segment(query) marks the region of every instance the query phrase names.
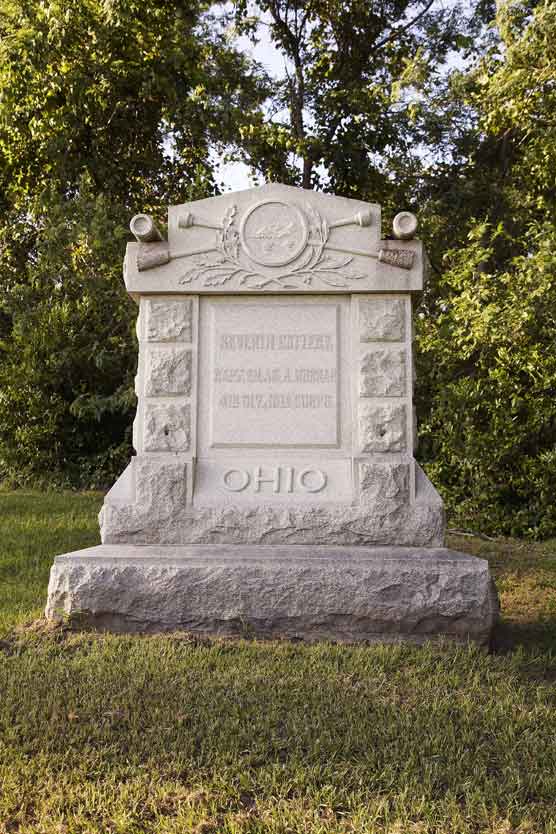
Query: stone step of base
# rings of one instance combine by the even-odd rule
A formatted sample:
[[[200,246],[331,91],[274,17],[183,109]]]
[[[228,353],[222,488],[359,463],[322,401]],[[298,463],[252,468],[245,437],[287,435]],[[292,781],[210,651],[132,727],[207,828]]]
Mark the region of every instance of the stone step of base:
[[[315,640],[388,642],[407,641],[421,643],[429,639],[448,638],[461,642],[472,640],[487,644],[498,613],[497,594],[485,560],[444,548],[244,545],[215,545],[187,546],[103,545],[58,556],[51,570],[46,617],[67,617],[98,629],[119,632],[157,632],[179,630],[208,635]]]

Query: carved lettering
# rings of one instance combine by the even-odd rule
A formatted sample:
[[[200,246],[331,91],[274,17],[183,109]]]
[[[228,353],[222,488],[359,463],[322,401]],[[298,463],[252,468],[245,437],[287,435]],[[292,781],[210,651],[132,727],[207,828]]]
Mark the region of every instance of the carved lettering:
[[[269,368],[259,367],[255,368],[235,367],[216,367],[214,371],[214,383],[219,384],[227,383],[236,384],[270,384],[274,385],[287,384],[313,384],[322,385],[336,382],[337,377],[335,368],[319,368],[315,367],[301,368],[283,368],[277,367]]]
[[[214,305],[211,320],[212,330],[209,349],[211,353],[210,383],[211,387],[211,446],[236,446],[253,444],[259,446],[337,446],[339,431],[339,304],[319,303],[306,307],[294,303],[265,305],[251,301],[245,304]]]
[[[230,469],[223,473],[223,483],[226,489],[233,492],[241,492],[250,484],[250,473],[244,470],[234,469]],[[239,478],[235,477],[239,474]]]
[[[285,492],[292,493],[294,488],[294,484],[293,479],[294,475],[294,471],[293,467],[285,467]]]
[[[222,394],[218,400],[218,406],[223,409],[232,409],[241,408],[254,410],[277,409],[332,409],[336,407],[335,397],[328,394],[314,394],[305,393],[301,394]]]
[[[327,480],[327,476],[319,469],[303,469],[298,475],[297,480],[301,488],[312,493],[320,492],[326,486]]]
[[[307,334],[303,333],[287,334],[260,333],[252,334],[243,334],[223,333],[220,337],[220,351],[300,351],[304,350],[329,352],[334,350],[334,342],[330,335],[325,333],[317,334]]]
[[[265,467],[255,466],[252,472],[246,469],[227,469],[222,476],[222,484],[227,491],[234,492],[242,492],[251,486],[254,493],[264,492],[264,488],[267,484],[269,489],[273,494],[298,492],[313,493],[321,492],[327,485],[329,477],[320,468],[305,468],[297,472],[294,467],[286,466]]]
[[[273,468],[271,477],[265,477],[260,466],[254,468],[253,481],[255,492],[260,492],[262,483],[271,483],[273,486],[273,492],[277,494],[280,490],[280,468]]]

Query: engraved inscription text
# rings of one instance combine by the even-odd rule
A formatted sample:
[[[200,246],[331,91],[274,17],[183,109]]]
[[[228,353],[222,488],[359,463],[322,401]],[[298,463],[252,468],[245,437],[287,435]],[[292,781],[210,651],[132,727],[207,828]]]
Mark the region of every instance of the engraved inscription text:
[[[287,447],[338,446],[339,438],[339,371],[339,306],[330,304],[247,304],[215,304],[212,310],[211,335],[210,407],[212,447]]]
[[[255,466],[252,470],[231,468],[224,471],[222,478],[222,482],[225,489],[231,492],[242,492],[248,488],[257,493],[264,492],[266,488],[275,494],[300,492],[311,493],[318,493],[326,487],[328,479],[326,474],[320,469],[305,468],[298,470],[291,466],[285,466],[267,467]]]

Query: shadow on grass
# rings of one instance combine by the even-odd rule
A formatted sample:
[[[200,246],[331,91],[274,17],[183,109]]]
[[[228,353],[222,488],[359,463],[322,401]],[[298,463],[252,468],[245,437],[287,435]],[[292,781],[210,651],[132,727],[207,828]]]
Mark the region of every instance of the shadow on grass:
[[[526,622],[516,622],[508,621],[502,618],[496,626],[491,644],[491,649],[495,654],[511,652],[520,647],[530,651],[541,652],[548,652],[556,650],[556,617],[547,620]]]
[[[497,588],[501,606],[501,616],[493,637],[492,648],[494,652],[503,653],[515,650],[521,647],[529,651],[543,652],[556,650],[556,539],[542,543],[507,539],[490,540],[476,536],[450,535],[448,546],[488,560]]]

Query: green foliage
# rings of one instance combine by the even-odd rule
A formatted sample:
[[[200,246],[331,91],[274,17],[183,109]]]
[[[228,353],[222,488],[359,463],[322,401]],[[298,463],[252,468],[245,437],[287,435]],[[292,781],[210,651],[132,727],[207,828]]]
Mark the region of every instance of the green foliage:
[[[120,272],[121,253],[126,241],[126,212],[101,195],[94,196],[83,180],[78,198],[59,204],[49,200],[49,216],[33,228],[33,259],[28,259],[24,273],[12,273],[9,291],[5,293],[4,310],[9,323],[0,364],[0,444],[1,474],[9,480],[21,482],[43,472],[74,485],[84,481],[104,485],[130,454],[130,429],[134,409],[133,375],[136,363],[136,347],[133,334],[134,306],[124,288]]]
[[[474,192],[476,216],[463,225],[468,239],[445,254],[445,272],[436,284],[436,297],[428,297],[418,332],[425,383],[421,389],[422,428],[430,474],[443,489],[455,517],[488,531],[543,537],[556,533],[556,510],[553,499],[556,486],[556,360],[554,349],[556,316],[556,58],[549,45],[556,37],[556,10],[552,3],[541,3],[533,9],[514,3],[501,4],[497,20],[505,48],[486,58],[471,77],[467,92],[481,119],[484,136],[475,153],[475,179],[484,181]]]
[[[432,409],[420,430],[431,461],[428,470],[434,481],[443,486],[454,518],[487,532],[544,537],[556,533],[556,508],[552,500],[556,489],[556,355],[552,349],[556,320],[556,236],[553,228],[531,229],[528,238],[531,254],[515,256],[503,272],[482,268],[493,252],[485,249],[481,239],[503,233],[479,225],[473,230],[468,246],[451,255],[451,266],[444,277],[445,311],[421,321],[419,345],[424,361],[429,361],[427,394],[432,400]]]
[[[215,20],[205,2],[122,2],[115,0],[0,0],[0,205],[3,209],[0,233],[0,478],[16,484],[39,478],[74,485],[104,486],[115,478],[131,453],[130,433],[134,407],[133,376],[137,356],[133,330],[135,308],[122,286],[121,267],[131,214],[139,209],[162,212],[164,204],[207,195],[214,189],[209,153],[212,144],[229,141],[265,89],[245,58],[228,45],[225,16]]]
[[[113,199],[131,208],[137,200],[159,205],[202,184],[203,191],[211,188],[211,173],[207,158],[210,140],[231,138],[257,91],[257,81],[248,74],[246,59],[228,47],[224,28],[206,13],[210,5],[202,0],[172,3],[156,0],[147,4],[131,0],[1,0],[0,141],[2,190],[9,201],[16,205],[52,186],[66,198],[74,194],[80,177],[87,171],[97,191],[109,193]]]
[[[0,250],[0,477],[15,484],[40,478],[76,485],[105,485],[121,468],[130,451],[135,355],[133,328],[134,308],[123,291],[120,269],[129,217],[138,208],[161,213],[165,204],[215,193],[210,150],[226,148],[265,177],[382,203],[387,234],[392,214],[403,207],[418,210],[432,269],[418,319],[419,368],[417,398],[422,441],[420,454],[458,523],[538,538],[556,533],[553,496],[556,477],[555,369],[554,364],[556,209],[556,7],[546,0],[506,0],[494,8],[491,0],[441,6],[422,0],[389,0],[385,3],[287,0],[236,1],[232,11],[200,0],[170,4],[115,0],[0,0]],[[272,84],[263,70],[234,48],[233,36],[243,32],[256,40],[261,17],[286,62],[284,76]]]
[[[433,8],[429,0],[388,0],[379,4],[361,0],[348,0],[340,3],[327,0],[263,0],[253,5],[236,1],[238,23],[253,33],[254,15],[263,15],[274,44],[284,56],[285,70],[266,106],[273,119],[262,116],[244,129],[240,151],[244,159],[265,177],[386,204],[387,208],[411,199],[422,164],[423,151],[439,145],[438,126],[428,120],[426,100],[431,88],[437,88],[449,55],[469,47],[469,42],[483,25],[484,13],[478,8],[466,9],[458,2]]]

